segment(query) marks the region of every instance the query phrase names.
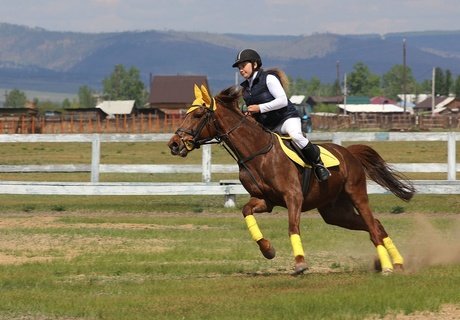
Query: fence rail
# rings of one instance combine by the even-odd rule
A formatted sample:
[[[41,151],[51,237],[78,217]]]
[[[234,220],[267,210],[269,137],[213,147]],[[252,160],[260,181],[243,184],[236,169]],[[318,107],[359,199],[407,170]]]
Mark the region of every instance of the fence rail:
[[[172,134],[18,134],[0,135],[0,143],[73,142],[92,143],[92,149],[91,164],[83,165],[66,164],[62,165],[0,165],[0,172],[91,172],[91,182],[42,182],[20,181],[0,181],[1,194],[57,194],[80,195],[225,195],[228,201],[233,195],[247,193],[241,185],[237,183],[224,184],[211,182],[211,173],[231,173],[239,171],[237,165],[211,164],[211,146],[202,146],[202,165],[148,165],[144,164],[128,165],[123,164],[117,165],[100,164],[100,157],[101,143],[120,142],[167,142]],[[372,132],[364,133],[337,132],[333,133],[312,133],[308,136],[314,141],[331,141],[340,145],[343,141],[446,141],[448,152],[447,163],[407,163],[391,164],[398,170],[404,172],[447,172],[447,180],[419,180],[414,182],[419,193],[442,194],[460,194],[460,181],[456,181],[456,172],[460,170],[460,165],[456,163],[456,143],[460,138],[460,134],[453,132],[436,133]],[[108,173],[202,173],[202,183],[129,183],[124,182],[104,183],[99,182],[99,176],[100,172]],[[386,193],[387,191],[373,183],[369,183],[368,193]]]

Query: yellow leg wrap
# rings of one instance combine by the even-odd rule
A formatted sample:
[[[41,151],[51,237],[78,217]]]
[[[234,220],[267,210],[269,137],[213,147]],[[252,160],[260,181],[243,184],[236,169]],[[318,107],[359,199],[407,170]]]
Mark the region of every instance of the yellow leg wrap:
[[[245,217],[245,219],[246,223],[253,240],[256,241],[258,241],[263,238],[263,236],[257,224],[255,217],[253,215],[249,215]]]
[[[304,256],[304,252],[301,241],[300,235],[296,234],[292,234],[290,237],[291,244],[293,249],[293,253],[295,257],[298,256]]]
[[[386,248],[382,245],[379,245],[376,247],[378,255],[381,263],[382,271],[388,271],[393,270],[393,266],[391,262],[390,257]]]
[[[383,239],[383,243],[389,254],[392,260],[393,264],[400,264],[402,265],[404,261],[403,257],[401,255],[391,239],[388,237]]]

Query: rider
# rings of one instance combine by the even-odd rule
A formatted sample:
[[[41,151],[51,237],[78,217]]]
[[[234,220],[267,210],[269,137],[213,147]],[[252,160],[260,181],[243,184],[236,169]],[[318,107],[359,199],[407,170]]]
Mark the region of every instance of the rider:
[[[254,116],[256,120],[270,130],[289,135],[295,144],[300,148],[305,159],[313,166],[316,177],[320,181],[326,181],[330,175],[330,173],[321,160],[319,147],[310,142],[303,134],[301,130],[301,120],[297,111],[286,95],[282,82],[283,72],[279,70],[266,70],[261,69],[262,63],[260,56],[254,49],[244,49],[237,54],[235,61],[232,66],[238,68],[240,73],[246,80],[240,84],[243,88],[243,98],[246,104],[248,113]]]

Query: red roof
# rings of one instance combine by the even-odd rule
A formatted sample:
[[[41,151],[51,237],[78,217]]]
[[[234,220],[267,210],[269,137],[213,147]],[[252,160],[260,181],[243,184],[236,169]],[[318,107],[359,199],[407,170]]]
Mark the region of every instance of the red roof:
[[[164,75],[160,76],[154,76],[151,82],[149,101],[150,105],[161,104],[190,104],[194,99],[194,85],[196,84],[199,86],[204,85],[209,90],[209,88],[206,76],[200,75],[179,75],[171,76]]]
[[[392,104],[396,105],[398,103],[395,100],[391,99],[381,96],[371,97],[370,102],[372,104]]]

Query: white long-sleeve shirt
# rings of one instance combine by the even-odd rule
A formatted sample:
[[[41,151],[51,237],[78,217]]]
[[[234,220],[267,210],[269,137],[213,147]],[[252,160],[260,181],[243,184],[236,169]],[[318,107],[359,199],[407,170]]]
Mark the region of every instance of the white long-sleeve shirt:
[[[281,83],[276,76],[269,74],[266,78],[266,84],[270,93],[274,98],[273,100],[265,103],[259,104],[260,112],[263,113],[271,111],[280,109],[288,105],[288,100],[285,92],[283,87],[282,87]],[[250,88],[252,85],[252,83],[258,72],[254,72],[254,74],[250,81]]]

